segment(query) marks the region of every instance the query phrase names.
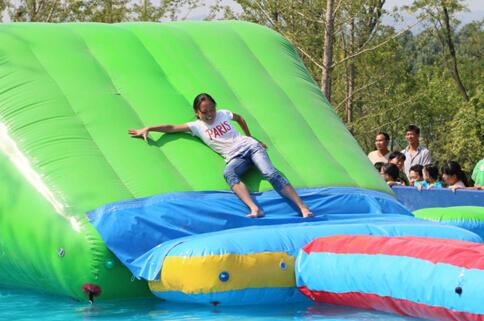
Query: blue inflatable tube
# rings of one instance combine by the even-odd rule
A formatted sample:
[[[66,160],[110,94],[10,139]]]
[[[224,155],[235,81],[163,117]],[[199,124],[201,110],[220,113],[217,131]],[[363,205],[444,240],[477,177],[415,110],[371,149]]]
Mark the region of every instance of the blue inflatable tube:
[[[133,261],[154,247],[165,242],[183,237],[249,226],[260,226],[305,223],[306,219],[301,218],[296,208],[287,202],[275,191],[253,194],[255,200],[266,212],[266,217],[257,220],[246,218],[247,208],[232,192],[222,191],[169,193],[145,198],[129,200],[105,205],[88,213],[89,219],[99,232],[109,249],[136,275],[142,267],[133,265]],[[410,216],[414,215],[400,204],[389,194],[357,188],[343,187],[339,188],[309,188],[297,189],[298,193],[315,214],[310,222],[371,216],[384,216],[391,213]]]
[[[420,221],[401,215],[389,215],[388,219],[379,217],[360,219],[349,219],[338,222],[321,222],[281,225],[272,227],[262,226],[242,228],[194,236],[167,242],[154,248],[138,259],[147,268],[138,275],[149,280],[150,288],[155,295],[169,301],[211,304],[238,305],[295,302],[303,300],[296,290],[294,275],[294,262],[300,247],[321,236],[347,234],[397,236],[408,235],[430,237],[450,238],[479,242],[480,238],[474,234],[458,228]]]
[[[453,240],[416,237],[395,237],[339,235],[320,238],[310,243],[301,250],[297,258],[296,267],[297,284],[300,290],[315,301],[390,312],[411,316],[441,321],[470,320],[484,320],[484,245]]]
[[[413,211],[425,208],[440,208],[462,206],[473,206],[484,207],[484,191],[459,189],[454,192],[450,189],[446,188],[438,189],[434,189],[418,191],[418,189],[414,187],[398,186],[391,187],[398,201],[408,209]]]
[[[305,219],[299,217],[296,210],[286,203],[274,192],[259,193],[254,198],[266,210],[267,216],[257,220],[245,218],[246,207],[231,193],[215,192],[167,194],[146,199],[123,202],[109,205],[90,213],[90,218],[111,250],[117,255],[136,277],[148,280],[150,288],[157,297],[172,301],[211,304],[237,305],[294,302],[306,299],[297,291],[294,270],[294,262],[299,249],[317,237],[342,234],[395,236],[413,236],[434,237],[481,242],[481,237],[459,228],[417,219],[407,210],[387,194],[351,188],[299,189],[299,193],[315,214],[315,218]]]

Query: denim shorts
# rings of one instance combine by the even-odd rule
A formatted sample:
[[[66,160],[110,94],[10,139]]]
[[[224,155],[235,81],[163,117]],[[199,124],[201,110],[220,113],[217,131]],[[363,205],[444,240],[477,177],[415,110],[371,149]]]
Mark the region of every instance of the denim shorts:
[[[240,176],[242,175],[254,165],[258,168],[265,180],[268,180],[276,191],[280,191],[285,186],[289,183],[287,179],[281,175],[279,171],[275,169],[266,151],[259,142],[256,143],[250,144],[237,152],[236,156],[232,157],[228,163],[224,171],[224,175],[225,179],[231,188],[234,185],[240,182]]]

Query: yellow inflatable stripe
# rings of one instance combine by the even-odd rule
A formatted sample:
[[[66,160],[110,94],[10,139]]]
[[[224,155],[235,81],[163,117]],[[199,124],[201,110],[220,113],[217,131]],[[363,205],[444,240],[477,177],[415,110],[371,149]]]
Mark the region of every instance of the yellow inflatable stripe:
[[[166,257],[161,272],[160,281],[149,281],[149,287],[153,292],[178,291],[188,294],[208,293],[251,288],[274,288],[295,287],[294,264],[295,258],[284,252],[265,252],[252,254],[230,254],[189,257]],[[228,279],[224,282],[219,279],[222,272],[228,273]]]

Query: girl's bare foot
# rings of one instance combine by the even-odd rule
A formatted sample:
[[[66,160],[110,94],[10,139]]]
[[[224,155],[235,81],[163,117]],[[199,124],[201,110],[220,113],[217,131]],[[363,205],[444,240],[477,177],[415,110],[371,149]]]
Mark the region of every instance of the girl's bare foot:
[[[263,210],[262,212],[260,209],[254,209],[247,215],[246,216],[246,217],[251,218],[259,218],[264,216]]]
[[[303,205],[300,209],[301,213],[304,218],[313,217],[314,215],[307,206]]]

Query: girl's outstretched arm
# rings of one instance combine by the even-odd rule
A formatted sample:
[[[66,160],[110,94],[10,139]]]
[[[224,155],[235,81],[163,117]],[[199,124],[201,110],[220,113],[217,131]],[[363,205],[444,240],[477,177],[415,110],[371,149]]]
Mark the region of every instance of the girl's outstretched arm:
[[[190,131],[188,126],[187,124],[183,124],[177,125],[166,124],[166,125],[149,126],[138,130],[134,129],[129,129],[128,132],[132,137],[143,137],[144,140],[147,141],[148,134],[150,131],[154,131],[167,133],[186,132]]]
[[[244,118],[240,115],[235,113],[233,113],[233,120],[237,122],[240,126],[241,128],[244,132],[246,136],[252,137],[252,136],[248,127],[247,123],[246,123]],[[267,148],[267,146],[262,142],[255,138],[264,148]]]

